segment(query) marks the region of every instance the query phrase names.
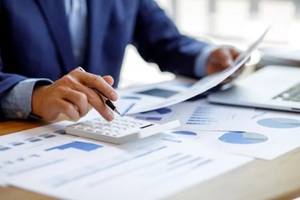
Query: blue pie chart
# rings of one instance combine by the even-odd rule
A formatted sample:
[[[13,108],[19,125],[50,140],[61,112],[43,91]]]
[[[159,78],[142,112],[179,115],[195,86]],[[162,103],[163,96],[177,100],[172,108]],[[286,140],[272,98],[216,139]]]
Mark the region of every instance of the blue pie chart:
[[[239,131],[231,131],[226,133],[217,139],[219,139],[221,141],[226,143],[239,144],[255,144],[264,142],[268,140],[268,137],[262,134],[249,132]]]
[[[260,125],[265,127],[281,129],[292,128],[300,127],[300,121],[295,119],[281,118],[264,118],[266,119],[262,119],[257,122]]]

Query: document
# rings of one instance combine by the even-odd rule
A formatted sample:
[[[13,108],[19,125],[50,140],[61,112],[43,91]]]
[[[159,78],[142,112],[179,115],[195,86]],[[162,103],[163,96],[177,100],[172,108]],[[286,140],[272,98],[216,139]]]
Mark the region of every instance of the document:
[[[162,133],[140,140],[122,145],[115,145],[65,134],[64,128],[72,122],[65,121],[4,136],[0,137],[1,148],[0,153],[0,185],[10,185],[62,199],[159,199],[167,197],[188,188],[252,161],[254,159],[199,148],[197,143],[190,144],[188,140],[184,140],[176,136]]]
[[[215,131],[224,130],[236,130],[237,124],[246,126],[246,124],[255,114],[255,109],[251,108],[244,108],[240,107],[226,106],[211,104],[206,99],[202,99],[194,101],[187,101],[176,104],[171,106],[165,107],[150,111],[131,115],[130,116],[138,119],[150,121],[157,123],[163,123],[167,122],[171,120],[178,119],[181,125],[176,129],[181,130],[211,130]]]
[[[267,132],[263,132],[255,131],[257,132],[233,130],[229,131],[204,131],[190,130],[172,130],[165,132],[172,135],[182,135],[180,140],[189,140],[199,144],[195,146],[197,146],[209,150],[216,151],[249,157],[266,160],[272,160],[278,157],[299,147],[300,146],[299,137],[300,136],[292,135],[285,136],[283,135],[289,131],[285,131],[280,135],[269,131]]]
[[[300,125],[299,114],[287,112],[280,112],[249,108],[209,104],[206,99],[184,102],[171,106],[162,108],[155,110],[132,115],[132,117],[144,120],[152,121],[158,123],[176,119],[180,120],[181,126],[173,130],[164,132],[172,136],[177,136],[177,140],[184,140],[195,141],[202,147],[206,147],[215,151],[227,152],[267,160],[271,160],[300,146],[300,135],[298,134],[300,130]]]
[[[3,136],[0,137],[0,185],[4,186],[10,178],[20,174],[30,172],[42,167],[50,166],[54,164],[82,156],[101,153],[97,156],[113,156],[115,151],[113,149],[117,150],[121,148],[112,148],[110,144],[96,142],[96,141],[87,139],[65,134],[65,127],[73,122],[67,121],[61,122],[29,130]],[[106,155],[101,155],[102,150],[104,148],[112,150]],[[174,140],[167,140],[166,135],[165,137],[164,142],[174,143]],[[161,139],[157,139],[157,137],[152,137],[152,139],[158,142]],[[177,139],[175,143],[179,142]],[[93,116],[93,114],[88,116]]]
[[[118,91],[122,100],[122,96],[128,97],[129,95],[133,100],[135,97],[135,102],[126,112],[126,114],[133,114],[147,111],[169,106],[183,101],[205,92],[206,91],[216,86],[226,79],[247,62],[250,57],[252,52],[257,49],[259,45],[262,41],[267,33],[269,29],[268,27],[263,33],[254,43],[250,45],[246,51],[241,53],[235,60],[230,67],[220,72],[206,77],[201,79],[195,83],[189,86],[182,90],[183,86],[177,91],[178,85],[170,85],[170,87],[164,87],[163,85],[161,89],[158,84],[151,88],[148,87],[143,90],[139,89],[135,91],[131,89],[127,91]],[[142,99],[146,96],[149,98]]]
[[[41,166],[57,162],[61,159],[58,158],[44,159],[44,157],[47,153],[46,149],[49,149],[53,147],[72,142],[75,137],[70,136],[64,136],[64,132],[65,126],[71,123],[67,121],[62,122],[29,130],[3,136],[0,137],[0,185],[5,186],[8,178],[18,174],[28,171],[33,170],[39,166]]]

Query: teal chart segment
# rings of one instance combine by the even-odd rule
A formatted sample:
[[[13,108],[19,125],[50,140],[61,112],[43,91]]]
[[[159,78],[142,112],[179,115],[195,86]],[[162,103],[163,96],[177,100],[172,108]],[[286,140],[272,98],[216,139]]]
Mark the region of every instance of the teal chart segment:
[[[264,118],[266,119],[262,119],[257,122],[259,125],[270,128],[284,129],[289,128],[295,128],[300,127],[300,121],[295,119],[281,118]]]
[[[217,139],[221,140],[220,141],[227,143],[238,144],[255,144],[264,142],[268,140],[268,137],[262,134],[256,133],[247,132],[239,131],[231,131],[226,133]]]

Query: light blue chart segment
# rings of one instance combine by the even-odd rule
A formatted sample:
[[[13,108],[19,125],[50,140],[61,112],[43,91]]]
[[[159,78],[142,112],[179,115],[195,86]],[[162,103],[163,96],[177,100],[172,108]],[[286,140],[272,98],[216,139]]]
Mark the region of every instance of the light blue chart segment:
[[[173,134],[183,135],[192,136],[197,136],[197,133],[190,131],[172,131]]]
[[[232,131],[226,133],[220,137],[218,139],[223,142],[235,144],[255,144],[264,142],[268,140],[268,137],[262,134],[248,132],[238,131]]]
[[[295,128],[300,127],[300,121],[295,119],[281,118],[264,118],[266,119],[262,119],[257,122],[260,125],[265,127],[281,129],[290,128]]]
[[[50,148],[45,150],[45,151],[58,150],[66,150],[71,148],[79,150],[88,152],[91,151],[95,150],[102,147],[103,146],[101,146],[97,144],[90,143],[78,141],[73,141],[75,142],[72,142],[62,145]]]

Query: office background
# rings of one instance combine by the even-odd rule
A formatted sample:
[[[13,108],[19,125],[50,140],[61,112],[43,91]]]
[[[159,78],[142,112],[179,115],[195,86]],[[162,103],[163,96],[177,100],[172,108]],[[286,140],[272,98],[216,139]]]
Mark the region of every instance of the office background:
[[[295,49],[300,49],[300,0],[157,0],[158,3],[166,10],[168,14],[175,22],[180,30],[184,33],[200,39],[205,39],[217,44],[227,44],[234,45],[242,49],[257,35],[257,30],[261,30],[269,24],[272,24],[272,29],[262,45],[262,47],[281,47]],[[146,63],[140,58],[134,48],[130,46],[127,49],[120,83],[119,87],[122,88],[141,83],[151,83],[171,79],[175,76],[169,73],[160,73],[155,65]]]
[[[293,48],[300,48],[300,0],[157,0],[167,11],[170,16],[174,18],[180,30],[187,34],[200,38],[206,38],[216,43],[237,45],[238,47],[242,47],[251,41],[249,37],[258,29],[273,21],[273,28],[264,42],[263,46],[287,46]],[[187,199],[187,197],[203,197],[208,194],[214,197],[224,198],[222,194],[232,195],[230,199],[240,199],[240,197],[247,197],[252,200],[255,196],[263,199],[264,195],[272,195],[273,199],[282,199],[293,198],[300,193],[298,186],[300,185],[299,176],[297,172],[299,167],[296,163],[300,163],[299,149],[268,163],[262,160],[258,160],[248,165],[221,176],[221,178],[211,180],[197,188],[193,188],[171,199]],[[155,65],[147,64],[143,62],[132,47],[128,47],[126,54],[122,76],[121,87],[126,87],[136,83],[148,83],[171,79],[173,76],[168,73],[159,73]],[[21,196],[28,197],[32,199],[40,199],[44,196],[38,195],[13,188],[0,188],[4,197],[12,197],[9,199],[15,199]],[[17,123],[24,123],[23,127],[31,128],[35,126],[31,123],[19,122]],[[13,126],[10,130],[18,131],[18,126]],[[8,131],[9,125],[2,130]],[[284,193],[287,194],[284,196],[278,196]],[[45,196],[43,199],[52,199]],[[236,180],[229,184],[232,180]]]

